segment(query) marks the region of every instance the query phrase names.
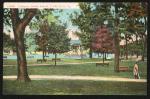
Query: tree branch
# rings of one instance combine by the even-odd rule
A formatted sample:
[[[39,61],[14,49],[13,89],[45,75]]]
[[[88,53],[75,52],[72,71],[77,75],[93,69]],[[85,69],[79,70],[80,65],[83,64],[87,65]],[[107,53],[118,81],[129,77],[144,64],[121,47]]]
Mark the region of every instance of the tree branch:
[[[12,24],[12,25],[15,30],[16,26],[20,20],[18,12],[18,9],[10,9],[11,16]]]
[[[37,10],[35,9],[26,9],[26,13],[22,20],[21,21],[23,27],[26,27],[31,20],[34,16],[35,15]]]

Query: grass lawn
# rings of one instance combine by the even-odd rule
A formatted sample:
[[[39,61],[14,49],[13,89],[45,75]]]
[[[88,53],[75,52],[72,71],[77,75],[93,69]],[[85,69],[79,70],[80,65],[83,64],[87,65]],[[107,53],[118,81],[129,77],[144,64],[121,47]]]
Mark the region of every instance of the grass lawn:
[[[134,63],[135,62],[129,61],[125,61],[121,62],[121,65],[124,66],[129,66],[130,71],[128,72],[120,72],[118,73],[114,72],[114,69],[113,62],[110,62],[110,63],[109,67],[102,66],[98,66],[96,67],[94,63],[81,64],[71,65],[72,64],[64,65],[59,65],[55,66],[51,65],[47,66],[28,66],[28,71],[29,75],[80,75],[85,76],[83,75],[88,76],[115,76],[122,77],[133,78],[133,74],[132,70]],[[16,75],[17,73],[17,67],[16,65],[14,66],[4,66],[3,69],[3,75]],[[140,62],[139,64],[140,72],[139,70],[141,78],[147,78],[147,66],[146,62]]]
[[[14,81],[4,80],[3,83],[3,94],[6,95],[147,95],[147,83],[143,83],[127,82],[119,82],[93,81],[73,81],[67,80],[69,81],[63,80],[43,80],[38,81],[34,80],[29,83],[25,83]]]
[[[3,80],[3,94],[7,95],[7,94],[34,95],[40,94],[45,95],[89,95],[87,94],[94,95],[142,95],[146,95],[147,93],[147,83],[127,82],[121,82],[101,81],[82,81],[76,80],[78,81],[72,80],[43,80],[37,81],[39,80],[33,80],[29,83],[24,83],[15,81],[7,80]],[[132,72],[133,66],[135,62],[133,61],[123,61],[119,64],[122,66],[129,66],[130,71],[128,72],[120,72],[118,73],[114,72],[114,65],[113,61],[110,61],[110,63],[109,67],[102,66],[98,66],[96,67],[94,63],[81,64],[71,65],[72,64],[65,65],[61,65],[60,66],[61,62],[58,62],[58,66],[55,66],[51,64],[48,66],[28,66],[28,71],[29,75],[68,75],[97,76],[105,76],[109,77],[113,76],[118,77],[122,77],[133,78],[133,74]],[[3,66],[3,75],[17,75],[17,66],[15,65],[13,66]],[[146,79],[147,77],[147,63],[145,62],[141,62],[139,63],[140,75],[142,79]],[[69,60],[67,59],[63,61],[68,63],[75,62],[81,62],[86,60]],[[100,61],[97,59],[93,59],[93,61]],[[7,62],[11,63],[12,61],[11,62],[7,60]],[[90,59],[88,62],[91,61]],[[34,64],[34,61],[30,61],[33,62]]]

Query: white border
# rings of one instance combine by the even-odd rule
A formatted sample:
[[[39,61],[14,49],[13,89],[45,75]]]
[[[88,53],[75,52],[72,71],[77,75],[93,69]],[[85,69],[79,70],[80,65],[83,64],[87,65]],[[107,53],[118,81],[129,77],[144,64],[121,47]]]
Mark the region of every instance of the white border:
[[[50,3],[46,2],[40,3],[42,2],[22,2],[24,3],[20,2],[15,3],[13,2],[5,2],[3,6],[5,8],[29,8],[44,9],[79,9],[79,7],[78,3],[71,2],[71,3],[67,2],[63,3],[65,2],[58,3],[58,2],[53,3],[53,2]]]

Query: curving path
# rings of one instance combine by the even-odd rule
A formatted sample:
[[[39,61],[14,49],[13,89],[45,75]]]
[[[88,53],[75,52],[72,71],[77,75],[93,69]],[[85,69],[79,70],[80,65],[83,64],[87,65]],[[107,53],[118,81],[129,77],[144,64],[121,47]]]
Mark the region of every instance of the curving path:
[[[126,78],[112,77],[108,77],[94,76],[73,76],[59,75],[30,75],[30,78],[33,80],[84,80],[99,81],[114,81],[129,82],[147,82],[147,80],[145,79],[134,79]],[[3,76],[3,79],[6,80],[14,80],[18,77],[16,76]]]

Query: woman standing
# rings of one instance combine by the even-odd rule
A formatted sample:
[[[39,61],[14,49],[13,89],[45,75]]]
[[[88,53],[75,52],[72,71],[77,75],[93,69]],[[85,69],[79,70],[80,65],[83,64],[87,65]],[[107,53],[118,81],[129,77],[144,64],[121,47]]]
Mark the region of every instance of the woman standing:
[[[139,70],[137,62],[136,62],[133,69],[134,78],[136,79],[140,79],[139,74]]]

